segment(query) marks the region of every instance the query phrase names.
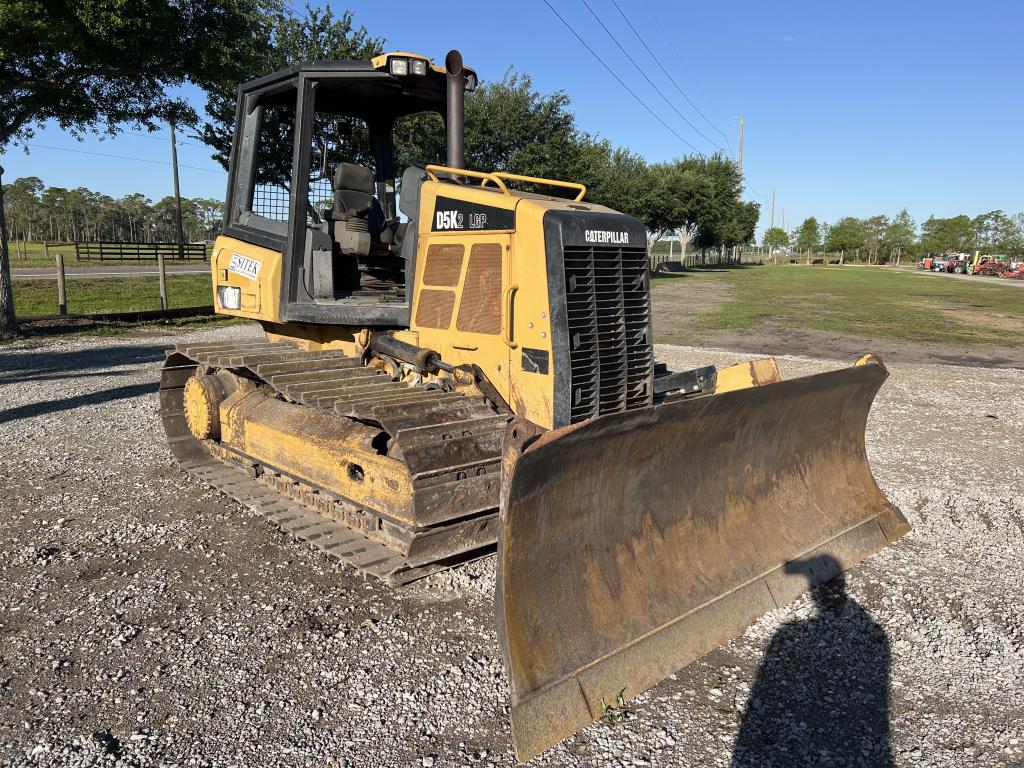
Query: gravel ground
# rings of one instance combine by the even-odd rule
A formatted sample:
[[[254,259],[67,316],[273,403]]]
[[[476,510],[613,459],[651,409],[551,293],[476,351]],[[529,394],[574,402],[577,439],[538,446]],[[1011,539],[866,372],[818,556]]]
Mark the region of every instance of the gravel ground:
[[[155,389],[163,349],[175,339],[151,336],[77,339],[0,347],[0,760],[8,765],[363,766],[513,765],[507,722],[508,694],[492,620],[493,560],[489,558],[395,591],[370,582],[268,526],[262,519],[191,480],[173,465],[159,425]],[[885,492],[904,510],[915,531],[847,574],[845,605],[828,589],[766,616],[742,635],[638,698],[618,723],[597,723],[534,761],[533,765],[859,765],[1024,766],[1024,611],[1022,607],[1024,371],[895,364],[872,414],[867,441],[874,471]],[[676,366],[732,362],[737,354],[680,347],[659,347],[659,357]],[[834,362],[785,357],[779,361],[786,377],[828,369]],[[247,326],[197,332],[196,339],[253,334]]]

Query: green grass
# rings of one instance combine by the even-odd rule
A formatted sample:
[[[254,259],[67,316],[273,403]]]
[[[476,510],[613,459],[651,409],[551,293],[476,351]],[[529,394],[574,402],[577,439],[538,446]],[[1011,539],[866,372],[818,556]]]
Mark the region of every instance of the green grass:
[[[946,343],[966,346],[981,345],[1024,346],[1024,288],[1000,284],[989,279],[957,280],[918,272],[864,267],[790,266],[737,268],[719,271],[693,271],[678,277],[652,280],[655,302],[686,302],[687,291],[717,291],[723,295],[705,308],[674,318],[657,341],[672,342],[696,337],[705,339],[718,331],[751,332],[764,322],[796,330],[810,330],[910,342]]]
[[[12,269],[27,268],[54,268],[57,253],[63,253],[66,268],[96,268],[101,267],[109,269],[113,265],[142,265],[155,266],[156,262],[152,260],[138,260],[76,261],[74,245],[70,243],[50,244],[48,257],[42,242],[16,242],[12,240],[9,244],[10,262]],[[204,262],[190,261],[185,263],[202,266]],[[172,259],[167,259],[167,264],[182,263]]]
[[[158,277],[128,277],[124,278],[69,278],[66,282],[69,314],[90,314],[160,310],[159,283]],[[23,317],[58,314],[56,279],[13,280],[16,316]],[[213,303],[211,281],[209,274],[190,274],[178,275],[169,272],[167,279],[169,308],[208,306]]]

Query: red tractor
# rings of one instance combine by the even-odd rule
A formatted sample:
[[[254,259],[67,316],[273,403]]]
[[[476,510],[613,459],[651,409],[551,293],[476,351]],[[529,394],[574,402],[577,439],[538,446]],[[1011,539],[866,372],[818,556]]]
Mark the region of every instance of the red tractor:
[[[1001,277],[1011,279],[1024,280],[1024,262],[1022,262],[1013,269],[1008,269],[1001,273]]]
[[[973,269],[972,274],[986,276],[997,276],[1003,274],[1007,269],[1006,265],[1002,262],[996,259],[984,258]]]

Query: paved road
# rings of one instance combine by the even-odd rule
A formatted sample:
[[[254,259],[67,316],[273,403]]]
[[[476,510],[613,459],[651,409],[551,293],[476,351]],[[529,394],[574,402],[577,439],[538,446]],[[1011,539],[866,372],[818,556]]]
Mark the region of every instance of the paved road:
[[[65,267],[65,277],[70,278],[109,278],[157,275],[157,265],[117,265],[111,265],[102,267]],[[15,268],[11,270],[13,279],[38,279],[45,278],[56,279],[56,269],[45,267],[37,268]],[[166,272],[177,274],[209,274],[210,269],[207,264],[188,264],[166,265]]]

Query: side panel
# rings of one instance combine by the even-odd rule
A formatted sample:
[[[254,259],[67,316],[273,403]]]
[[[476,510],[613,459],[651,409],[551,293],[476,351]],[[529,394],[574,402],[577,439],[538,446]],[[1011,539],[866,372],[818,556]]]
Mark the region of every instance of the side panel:
[[[516,414],[547,428],[551,426],[553,369],[546,262],[541,221],[543,209],[524,203],[519,198],[484,189],[426,182],[422,187],[415,289],[410,326],[419,345],[438,351],[448,363],[478,365]]]
[[[282,253],[222,235],[216,240],[211,263],[215,311],[219,314],[242,317],[269,322],[280,322],[280,293]],[[241,308],[237,310],[224,309],[217,298],[217,286],[230,286],[239,288],[241,292]]]
[[[551,205],[539,205],[531,201],[522,203],[517,211],[517,230],[513,239],[513,275],[518,288],[513,305],[513,338],[516,348],[511,350],[510,369],[510,404],[517,415],[547,429],[555,426],[555,383],[562,356],[555,346],[560,339],[555,324],[565,296],[550,290],[549,277],[551,254],[545,247],[544,221]]]

